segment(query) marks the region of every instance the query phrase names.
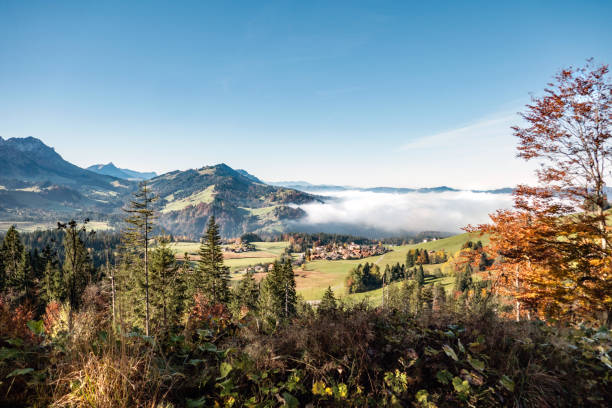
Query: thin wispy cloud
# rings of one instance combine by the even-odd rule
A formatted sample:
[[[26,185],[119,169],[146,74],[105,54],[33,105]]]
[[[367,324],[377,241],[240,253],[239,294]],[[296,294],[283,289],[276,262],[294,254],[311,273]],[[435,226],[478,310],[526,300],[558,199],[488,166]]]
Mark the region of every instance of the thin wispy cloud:
[[[505,138],[511,135],[511,126],[515,125],[519,119],[516,113],[511,113],[505,113],[481,119],[473,123],[450,130],[419,138],[406,143],[401,146],[401,150],[423,149],[452,147],[460,144],[464,144],[468,141],[496,138]]]

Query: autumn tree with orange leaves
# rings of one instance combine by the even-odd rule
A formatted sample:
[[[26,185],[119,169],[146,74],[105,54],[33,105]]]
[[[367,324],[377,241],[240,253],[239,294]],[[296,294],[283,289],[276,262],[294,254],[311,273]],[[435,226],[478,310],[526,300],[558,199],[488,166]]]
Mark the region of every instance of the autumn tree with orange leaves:
[[[608,77],[608,65],[594,66],[590,60],[584,68],[570,68],[562,70],[546,88],[544,97],[534,97],[522,115],[526,125],[513,127],[514,133],[519,139],[518,156],[528,161],[537,161],[540,166],[537,172],[538,186],[518,185],[514,193],[515,209],[501,210],[491,216],[492,223],[466,229],[491,234],[491,241],[487,249],[491,256],[502,257],[493,267],[498,271],[498,286],[501,292],[514,296],[516,319],[520,318],[522,311],[532,311],[542,316],[575,320],[603,320],[610,325],[612,321],[612,257],[605,211],[607,206],[605,179],[610,174],[608,167],[612,158],[610,124],[612,120],[612,87]]]

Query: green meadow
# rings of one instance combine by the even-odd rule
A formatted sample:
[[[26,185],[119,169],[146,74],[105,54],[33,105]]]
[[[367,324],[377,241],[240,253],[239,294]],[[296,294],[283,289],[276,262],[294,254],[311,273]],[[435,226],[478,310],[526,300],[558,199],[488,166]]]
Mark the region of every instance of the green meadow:
[[[280,241],[282,242],[252,242],[257,250],[238,254],[228,253],[227,256],[231,257],[224,260],[225,265],[229,267],[231,272],[234,273],[247,267],[263,263],[272,263],[281,256],[289,242]],[[200,247],[200,242],[173,242],[168,245],[177,256],[183,256],[186,252],[192,260],[197,259],[197,254]],[[239,275],[233,277],[238,279]]]
[[[319,260],[308,262],[301,267],[295,269],[296,286],[299,294],[306,300],[320,300],[327,287],[331,287],[336,296],[348,301],[357,301],[368,297],[375,304],[380,303],[381,289],[355,294],[347,295],[344,283],[349,271],[358,265],[367,262],[377,264],[382,271],[387,265],[405,264],[406,254],[410,249],[445,250],[449,255],[449,259],[446,263],[423,266],[426,275],[433,275],[434,271],[439,268],[446,275],[450,274],[450,260],[468,240],[476,241],[481,240],[485,245],[488,241],[488,237],[470,233],[466,233],[423,243],[390,247],[391,251],[385,254],[356,260]],[[237,254],[229,254],[230,258],[224,260],[225,265],[229,267],[234,281],[239,280],[243,275],[239,272],[249,266],[271,263],[280,258],[289,242],[254,242],[256,251]],[[175,253],[181,257],[186,251],[192,259],[196,259],[200,243],[196,242],[178,242],[169,244]],[[454,281],[452,277],[447,276],[440,278],[428,276],[425,283],[440,283],[446,286],[451,285]]]

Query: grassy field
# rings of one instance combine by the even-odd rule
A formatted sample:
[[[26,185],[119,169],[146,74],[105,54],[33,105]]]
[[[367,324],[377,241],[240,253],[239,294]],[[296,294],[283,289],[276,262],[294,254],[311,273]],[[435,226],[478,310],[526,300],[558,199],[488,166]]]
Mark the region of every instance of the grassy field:
[[[370,303],[376,306],[380,305],[382,301],[382,288],[375,290],[359,293],[341,296],[344,301],[351,302],[357,302],[367,298]],[[447,291],[451,290],[453,286],[455,281],[454,277],[448,276],[440,278],[430,277],[425,278],[425,284],[434,284],[438,283],[442,285]],[[400,287],[403,282],[393,282],[390,286]]]
[[[481,240],[485,245],[488,241],[488,237],[465,233],[454,236],[424,243],[391,247],[392,251],[383,255],[356,260],[348,260],[332,261],[320,260],[309,262],[301,269],[296,269],[296,283],[299,293],[307,300],[319,300],[329,285],[338,297],[346,297],[344,282],[349,271],[360,263],[368,262],[377,264],[383,271],[387,265],[404,264],[408,250],[419,248],[431,250],[446,250],[449,255],[454,255],[459,251],[465,242]],[[450,273],[450,264],[448,262],[443,264],[429,265],[422,265],[426,274],[433,274],[435,269],[440,268],[444,274]],[[358,300],[369,296],[373,299],[380,298],[381,289],[373,291],[350,295],[351,299]],[[435,280],[447,285],[453,282],[452,278],[446,277]],[[431,279],[426,282],[435,283]]]
[[[229,266],[232,273],[250,266],[262,263],[271,263],[278,259],[288,245],[288,242],[252,242],[255,246],[256,250],[237,254],[231,253],[226,253],[224,262],[226,266]],[[186,251],[192,260],[197,260],[197,253],[200,246],[200,242],[174,242],[168,245],[178,257],[182,257]],[[232,277],[238,279],[240,275]]]
[[[387,265],[401,264],[405,263],[406,255],[409,249],[421,248],[432,250],[446,250],[451,256],[459,251],[464,243],[470,240],[475,241],[481,240],[485,245],[488,241],[486,236],[466,233],[430,242],[392,247],[392,251],[382,255],[356,260],[339,260],[335,261],[319,260],[308,262],[302,267],[295,270],[297,291],[307,300],[319,300],[329,285],[336,295],[350,301],[370,298],[373,303],[380,302],[381,289],[358,294],[346,295],[344,283],[347,275],[351,269],[366,262],[377,264],[383,271]],[[287,246],[289,242],[254,242],[256,251],[248,252],[239,254],[227,253],[224,262],[230,269],[234,281],[239,280],[243,275],[236,272],[250,266],[270,263],[279,258]],[[177,242],[169,245],[180,258],[186,251],[193,260],[197,259],[197,254],[200,244],[196,242]],[[435,269],[440,268],[444,274],[450,273],[450,262],[442,264],[430,265],[423,265],[426,275],[433,275]],[[444,286],[453,284],[453,278],[448,276],[441,278],[427,278],[426,283],[441,282]]]
[[[269,207],[255,208],[239,207],[249,212],[250,214],[261,218],[273,212],[278,206],[267,206]]]
[[[177,211],[185,208],[192,205],[196,205],[200,203],[209,203],[213,201],[215,193],[214,184],[202,191],[179,200],[174,200],[173,194],[165,198],[170,202],[160,211],[163,213],[173,211]]]

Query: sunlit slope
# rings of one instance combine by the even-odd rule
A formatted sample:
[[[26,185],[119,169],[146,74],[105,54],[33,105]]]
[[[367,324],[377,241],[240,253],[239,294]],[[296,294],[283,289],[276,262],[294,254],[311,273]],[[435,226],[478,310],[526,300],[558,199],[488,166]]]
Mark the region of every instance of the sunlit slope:
[[[315,300],[320,299],[323,293],[329,285],[338,296],[343,296],[347,293],[344,284],[345,279],[350,270],[359,264],[367,262],[377,264],[382,271],[388,265],[393,265],[397,263],[404,264],[407,253],[410,249],[444,250],[451,256],[456,254],[466,242],[480,240],[485,246],[488,242],[488,236],[482,236],[477,233],[464,233],[439,240],[422,243],[392,247],[392,251],[383,255],[356,260],[344,260],[334,261],[320,260],[309,262],[301,269],[296,270],[296,280],[298,291],[307,300]],[[451,272],[449,262],[443,264],[423,265],[426,274],[431,273],[438,267],[445,273]],[[366,292],[350,296],[364,297],[371,292]],[[441,278],[444,284],[448,278]]]

